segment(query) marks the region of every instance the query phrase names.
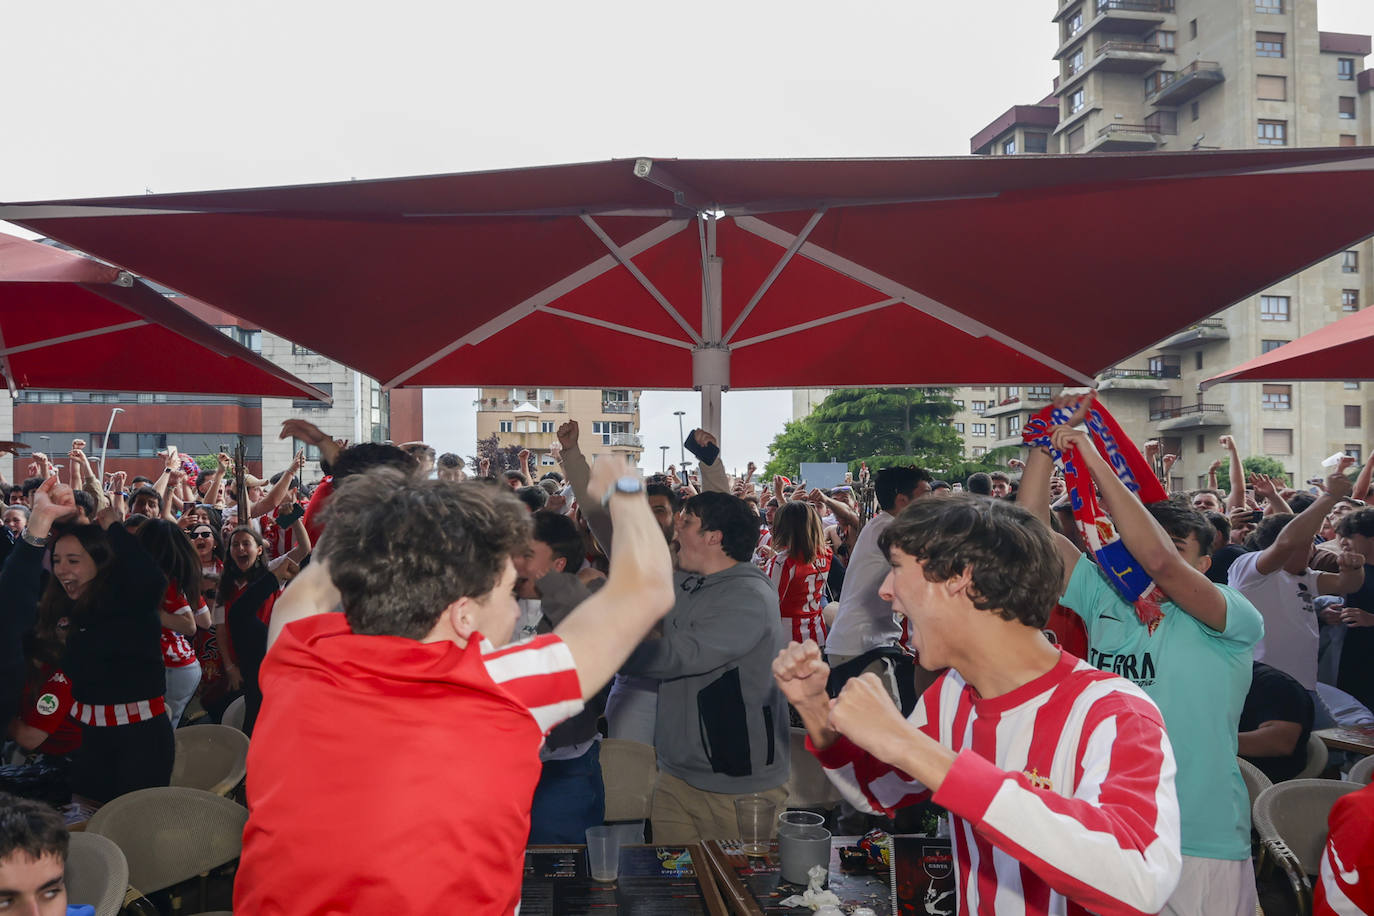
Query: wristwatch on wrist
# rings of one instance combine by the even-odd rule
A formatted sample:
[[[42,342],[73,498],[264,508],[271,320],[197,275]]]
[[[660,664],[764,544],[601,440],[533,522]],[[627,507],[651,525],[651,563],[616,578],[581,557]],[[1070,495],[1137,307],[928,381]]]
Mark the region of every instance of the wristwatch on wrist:
[[[44,547],[47,543],[49,537],[39,537],[32,535],[26,526],[21,533],[21,540],[34,547]]]
[[[644,492],[644,482],[639,476],[624,476],[617,479],[602,497],[602,504],[603,508],[607,507],[613,495],[618,494],[639,494]]]

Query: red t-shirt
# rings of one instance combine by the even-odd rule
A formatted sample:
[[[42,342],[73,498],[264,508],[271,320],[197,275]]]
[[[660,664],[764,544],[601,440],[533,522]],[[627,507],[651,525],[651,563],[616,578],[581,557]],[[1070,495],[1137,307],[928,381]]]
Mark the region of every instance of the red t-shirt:
[[[765,571],[779,591],[780,613],[790,631],[792,641],[801,642],[811,638],[824,647],[826,631],[822,617],[822,598],[833,553],[827,546],[819,556],[809,564],[802,564],[788,554],[776,554],[766,562]]]
[[[1088,658],[1088,640],[1085,626],[1080,616],[1056,603],[1044,631],[1053,643],[1075,657]]]
[[[570,651],[556,635],[546,635],[483,655],[476,640],[463,649],[450,642],[426,643],[395,637],[354,635],[342,614],[330,612],[288,624],[267,655],[258,677],[265,697],[248,758],[249,817],[235,889],[234,911],[266,916],[338,913],[510,914],[518,900],[532,795],[541,771],[538,752],[544,733],[582,708],[580,684]]]
[[[1314,916],[1340,916],[1374,913],[1374,786],[1368,786],[1337,800],[1330,813],[1328,838],[1322,857],[1319,878],[1315,889]]]
[[[43,671],[45,679],[37,689],[26,687],[21,706],[20,718],[26,725],[49,733],[49,737],[35,750],[45,754],[60,755],[70,754],[81,745],[82,733],[79,723],[69,717],[73,702],[70,681],[61,670],[46,664]]]
[[[161,643],[164,666],[169,669],[189,666],[197,661],[197,656],[191,644],[185,636],[164,626],[161,632]],[[172,580],[169,584],[160,609],[167,614],[192,613],[189,605],[177,582]]]
[[[312,544],[318,544],[320,536],[324,528],[323,517],[323,511],[333,490],[333,476],[323,479],[313,490],[306,506],[303,521]]]

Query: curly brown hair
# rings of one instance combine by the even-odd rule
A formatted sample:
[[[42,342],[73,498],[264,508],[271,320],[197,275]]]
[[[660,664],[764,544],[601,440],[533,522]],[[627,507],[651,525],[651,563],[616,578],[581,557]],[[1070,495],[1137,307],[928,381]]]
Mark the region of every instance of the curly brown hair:
[[[920,561],[927,581],[946,581],[971,568],[970,598],[977,609],[994,611],[1005,620],[1018,622],[1038,629],[1043,628],[1062,593],[1064,567],[1048,528],[1026,510],[1004,500],[990,500],[970,494],[956,494],[938,499],[919,499],[907,506],[881,535],[878,543],[886,556],[894,548]]]
[[[437,480],[415,480],[409,475],[390,468],[378,468],[348,477],[333,494],[326,509],[326,527],[317,551],[329,561],[332,581],[341,593],[344,613],[354,633],[421,639],[433,630],[445,608],[462,597],[478,598],[495,588],[513,551],[523,548],[530,531],[529,510],[506,488]]]

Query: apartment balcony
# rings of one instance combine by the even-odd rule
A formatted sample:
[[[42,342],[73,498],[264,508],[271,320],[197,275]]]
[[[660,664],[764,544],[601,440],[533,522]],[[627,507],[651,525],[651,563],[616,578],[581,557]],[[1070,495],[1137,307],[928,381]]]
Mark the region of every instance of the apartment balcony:
[[[1176,106],[1192,99],[1225,80],[1221,64],[1214,61],[1204,61],[1198,60],[1171,74],[1166,74],[1166,82],[1153,91],[1146,94],[1146,101],[1152,105]]]
[[[1081,5],[1085,22],[1081,30],[1070,37],[1071,41],[1097,29],[1114,34],[1144,35],[1158,28],[1175,10],[1175,0],[1086,0]],[[1072,9],[1080,5],[1074,0],[1065,0],[1055,18],[1056,22],[1064,20]]]
[[[1085,147],[1084,152],[1138,151],[1153,150],[1165,141],[1163,137],[1177,135],[1176,127],[1155,121],[1142,124],[1131,124],[1119,122],[1112,122],[1099,129],[1096,137]]]
[[[1143,73],[1167,63],[1172,52],[1161,48],[1158,44],[1123,40],[1108,40],[1099,46],[1087,69],[1095,69],[1103,72],[1126,73]]]
[[[479,398],[476,403],[478,412],[513,412],[524,404],[530,404],[536,409],[532,412],[547,413],[566,413],[566,400],[527,401],[505,398]]]
[[[627,401],[613,401],[607,400],[602,402],[602,413],[613,414],[632,414],[638,410],[638,401],[636,399]]]
[[[1186,348],[1202,344],[1230,339],[1224,320],[1216,318],[1202,321],[1168,338],[1156,345],[1156,349],[1166,350]]]
[[[1020,397],[1006,399],[994,405],[990,405],[978,415],[985,418],[998,417],[1024,410],[1030,410],[1029,406],[1022,403]]]
[[[642,450],[643,446],[642,438],[639,434],[625,433],[612,433],[603,435],[603,444],[607,445],[613,448],[622,448]]]
[[[1224,405],[1198,403],[1179,407],[1167,408],[1151,411],[1150,420],[1156,423],[1159,431],[1168,431],[1230,426],[1229,415]]]
[[[497,432],[501,446],[517,445],[535,452],[549,450],[557,443],[556,432]]]
[[[1099,375],[1098,391],[1133,392],[1157,392],[1170,390],[1170,379],[1177,379],[1182,375],[1178,366],[1155,368],[1115,368],[1107,370]]]

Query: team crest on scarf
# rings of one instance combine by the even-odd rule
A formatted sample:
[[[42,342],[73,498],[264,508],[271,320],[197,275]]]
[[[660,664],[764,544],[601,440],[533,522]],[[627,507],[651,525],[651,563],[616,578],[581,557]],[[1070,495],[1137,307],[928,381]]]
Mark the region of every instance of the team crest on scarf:
[[[1050,430],[1069,421],[1075,410],[1050,406],[1043,409],[1028,421],[1023,430],[1023,440],[1028,445],[1045,447],[1062,466],[1076,524],[1086,545],[1104,574],[1122,597],[1134,606],[1139,617],[1149,628],[1152,635],[1162,616],[1159,590],[1125,547],[1111,519],[1099,505],[1093,484],[1075,448],[1071,447],[1062,453],[1051,445]],[[1112,467],[1123,484],[1147,504],[1167,499],[1167,494],[1141,454],[1103,405],[1094,398],[1084,421],[1094,444]]]

